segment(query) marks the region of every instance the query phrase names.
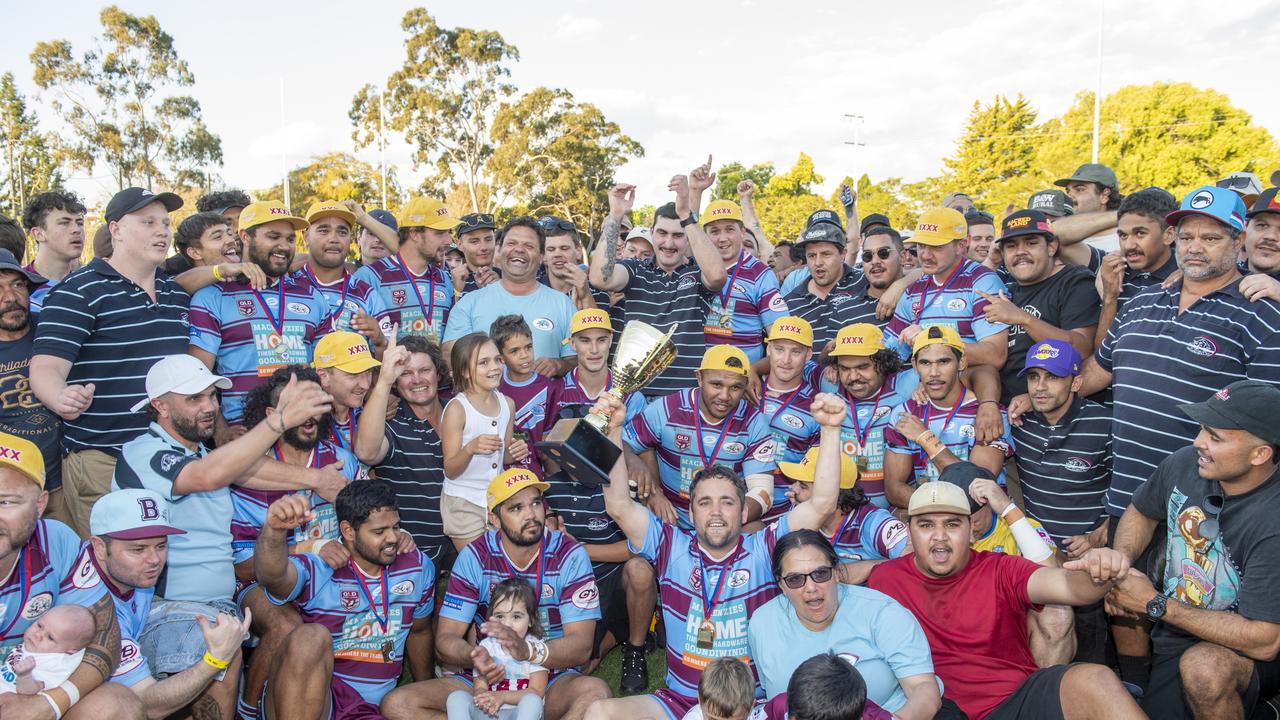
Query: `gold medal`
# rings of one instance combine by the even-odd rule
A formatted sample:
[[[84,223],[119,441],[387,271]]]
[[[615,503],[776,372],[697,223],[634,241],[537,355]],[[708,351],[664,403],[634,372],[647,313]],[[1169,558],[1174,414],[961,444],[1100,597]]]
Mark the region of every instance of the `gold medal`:
[[[283,337],[273,332],[268,338],[268,345],[272,346],[275,353],[283,358],[288,352],[288,348]]]
[[[860,455],[857,457],[856,464],[860,474],[867,472],[869,465],[869,458],[864,455]]]
[[[732,320],[732,314],[727,310],[723,310],[720,314],[718,322],[719,326],[726,329],[731,328]]]
[[[388,639],[383,642],[381,652],[384,662],[392,662],[392,655],[394,648],[393,640]]]
[[[696,646],[700,649],[708,650],[713,648],[715,639],[715,628],[713,623],[709,619],[704,619],[698,630],[696,642]]]

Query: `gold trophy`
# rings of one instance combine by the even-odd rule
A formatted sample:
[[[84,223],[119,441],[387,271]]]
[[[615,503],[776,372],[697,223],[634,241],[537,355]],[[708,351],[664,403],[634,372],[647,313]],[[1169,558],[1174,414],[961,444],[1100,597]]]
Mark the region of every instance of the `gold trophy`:
[[[594,408],[585,418],[568,418],[560,420],[536,447],[571,477],[580,483],[594,485],[608,484],[610,471],[621,456],[621,449],[606,436],[610,418]],[[621,402],[626,395],[647,385],[673,362],[676,356],[676,348],[672,338],[676,327],[665,333],[644,322],[632,321],[627,323],[620,335],[611,370],[611,385],[605,392]]]

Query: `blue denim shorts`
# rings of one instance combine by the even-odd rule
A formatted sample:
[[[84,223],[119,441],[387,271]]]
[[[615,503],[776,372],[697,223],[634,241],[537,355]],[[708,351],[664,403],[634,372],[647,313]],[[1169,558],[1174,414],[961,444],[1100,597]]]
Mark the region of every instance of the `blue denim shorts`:
[[[196,617],[202,616],[211,621],[221,614],[230,614],[243,619],[238,607],[229,600],[218,600],[211,603],[204,603],[193,601],[172,601],[154,598],[144,629],[137,640],[142,652],[147,659],[154,675],[162,677],[178,673],[201,661],[207,649],[203,635]],[[222,680],[223,671],[216,678]]]

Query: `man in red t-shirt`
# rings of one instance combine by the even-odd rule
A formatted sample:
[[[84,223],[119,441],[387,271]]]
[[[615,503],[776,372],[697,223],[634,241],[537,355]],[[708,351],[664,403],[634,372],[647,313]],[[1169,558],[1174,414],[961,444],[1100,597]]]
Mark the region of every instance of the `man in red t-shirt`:
[[[1128,560],[1114,550],[1098,547],[1061,568],[1043,567],[1021,557],[970,549],[970,500],[961,487],[947,482],[925,482],[911,495],[908,510],[913,554],[879,564],[871,571],[867,585],[896,599],[917,617],[930,644],[936,674],[944,681],[947,697],[955,701],[973,720],[1080,720],[1092,718],[1146,718],[1112,671],[1102,665],[1077,663],[1038,668],[1027,645],[1026,620],[1028,610],[1046,604],[1081,606],[1097,602],[1128,569]]]

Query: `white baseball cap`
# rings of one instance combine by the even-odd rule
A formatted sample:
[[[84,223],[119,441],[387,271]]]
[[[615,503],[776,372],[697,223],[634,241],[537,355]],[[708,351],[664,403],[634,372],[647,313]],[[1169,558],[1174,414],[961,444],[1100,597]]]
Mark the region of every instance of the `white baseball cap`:
[[[171,392],[186,395],[190,395],[201,392],[213,385],[224,391],[232,387],[231,381],[227,378],[213,374],[199,359],[187,354],[176,354],[167,356],[156,362],[148,371],[145,384],[147,393],[147,398],[135,404],[131,409],[134,413],[140,411],[151,401]]]
[[[640,226],[633,229],[626,235],[625,240],[640,239],[645,241],[652,245],[652,241],[650,228],[642,226]]]
[[[170,505],[163,497],[153,491],[142,489],[121,489],[107,494],[98,499],[91,510],[90,525],[91,535],[126,540],[146,539],[186,533],[170,524]]]

